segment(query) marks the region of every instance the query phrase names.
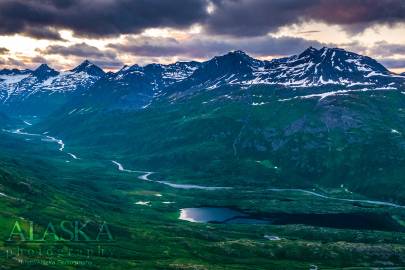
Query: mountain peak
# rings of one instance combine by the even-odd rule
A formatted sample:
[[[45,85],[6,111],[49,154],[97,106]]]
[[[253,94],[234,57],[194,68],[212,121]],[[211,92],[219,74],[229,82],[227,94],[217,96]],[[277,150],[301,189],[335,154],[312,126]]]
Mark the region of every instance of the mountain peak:
[[[231,51],[221,57],[231,57],[241,59],[248,60],[252,60],[253,58],[248,55],[248,54],[243,51],[239,50],[233,50],[235,51]]]
[[[135,71],[142,71],[143,68],[137,64],[133,64],[135,65],[124,65],[117,73],[117,74],[128,73]]]
[[[327,47],[323,47],[319,50],[318,50],[320,54],[327,52],[338,52],[350,54],[355,54],[355,53],[344,50],[346,49],[340,48],[336,48],[338,47],[332,48]]]
[[[234,65],[238,66],[243,65],[250,66],[255,60],[244,52],[240,50],[234,50],[236,51],[231,51],[223,55],[214,57],[214,58],[204,63],[208,63],[213,62],[219,64],[219,63],[227,65]]]
[[[49,67],[45,62],[44,64],[42,64],[35,69],[34,71],[52,71],[53,69]]]
[[[231,51],[227,54],[236,55],[248,56],[244,51],[240,50],[234,50],[232,51]]]
[[[318,50],[315,48],[311,46],[305,50],[300,54],[299,54],[298,58],[312,57],[318,54],[319,54],[320,50]],[[326,47],[322,48],[323,49]]]
[[[333,54],[339,53],[340,54],[345,54],[348,56],[357,56],[357,54],[350,52],[349,52],[344,49],[340,48],[336,48],[322,47],[321,49],[317,49],[311,46],[302,52],[298,57],[300,58],[304,58],[309,56],[312,57],[316,57],[318,56],[322,58],[329,56],[330,56]]]
[[[87,60],[85,60],[74,69],[84,69],[86,68],[94,65],[93,63],[86,59]]]
[[[100,77],[104,75],[105,73],[102,69],[88,60],[84,60],[80,65],[70,71],[77,73],[82,72],[88,73],[89,75],[96,76]]]
[[[60,73],[55,70],[51,68],[46,64],[41,64],[38,68],[34,70],[33,75],[39,79],[46,79],[50,77],[56,76]]]

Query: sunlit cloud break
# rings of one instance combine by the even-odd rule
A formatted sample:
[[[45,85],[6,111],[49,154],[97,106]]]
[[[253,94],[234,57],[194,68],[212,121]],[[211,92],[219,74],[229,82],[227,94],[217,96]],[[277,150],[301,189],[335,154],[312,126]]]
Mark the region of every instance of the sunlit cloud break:
[[[216,55],[237,49],[243,50],[255,57],[266,59],[299,53],[309,46],[320,47],[325,46],[340,47],[375,58],[394,71],[405,71],[405,3],[399,0],[361,1],[312,0],[308,1],[232,0],[171,0],[136,1],[130,0],[70,0],[64,1],[52,0],[48,1],[30,0],[5,0],[0,2],[0,67],[34,68],[44,62],[58,69],[70,69],[87,58],[107,70],[117,70],[125,64],[130,65],[137,63],[142,65],[153,62],[167,63],[182,60],[204,60]]]

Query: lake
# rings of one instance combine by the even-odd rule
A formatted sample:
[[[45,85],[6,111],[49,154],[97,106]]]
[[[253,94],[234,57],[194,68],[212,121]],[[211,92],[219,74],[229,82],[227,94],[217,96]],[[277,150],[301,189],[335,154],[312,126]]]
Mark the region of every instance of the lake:
[[[192,222],[205,223],[223,223],[246,224],[264,224],[271,222],[268,220],[262,219],[258,219],[251,217],[247,214],[243,213],[239,211],[228,208],[212,207],[201,207],[199,208],[185,208],[180,210],[180,219]]]
[[[251,215],[235,209],[222,207],[200,207],[198,208],[186,208],[180,209],[180,215],[179,219],[191,222],[204,223],[240,224],[271,224],[276,225],[299,224],[320,227],[327,227],[343,229],[370,230],[393,231],[404,231],[404,227],[397,222],[388,214],[362,213],[324,213],[320,214],[314,213],[299,213],[295,214],[285,213],[269,213],[265,215],[257,216]]]

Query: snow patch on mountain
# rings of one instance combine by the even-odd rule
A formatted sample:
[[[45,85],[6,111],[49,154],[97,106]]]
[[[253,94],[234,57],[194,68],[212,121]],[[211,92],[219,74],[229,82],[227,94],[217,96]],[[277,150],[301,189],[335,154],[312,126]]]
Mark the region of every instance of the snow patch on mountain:
[[[304,99],[315,98],[319,98],[319,100],[322,100],[328,97],[333,96],[346,95],[350,93],[363,92],[374,91],[389,90],[394,91],[397,89],[393,88],[387,88],[379,88],[371,89],[367,88],[351,90],[340,90],[327,92],[316,94],[305,95],[297,96],[291,98],[281,99],[277,100],[282,102],[284,101],[288,101],[296,99]]]
[[[32,95],[39,93],[46,93],[50,94],[64,92],[69,92],[81,89],[85,89],[90,87],[105,74],[101,69],[87,61],[86,61],[74,69],[70,71],[59,72],[54,70],[45,64],[41,65],[35,71],[21,71],[7,72],[4,70],[0,74],[0,100],[4,103],[14,98],[23,100]]]
[[[240,51],[232,52],[222,56],[216,57],[202,64],[201,68],[197,70],[187,80],[189,84],[194,83],[193,88],[204,88],[210,90],[215,89],[224,85],[240,85],[244,87],[263,84],[268,85],[279,85],[287,87],[317,87],[327,85],[336,85],[348,87],[361,86],[367,86],[373,88],[387,86],[397,86],[404,83],[404,77],[392,73],[383,66],[373,59],[337,48],[323,48],[318,50],[311,47],[298,55],[267,61],[261,61],[253,58]]]

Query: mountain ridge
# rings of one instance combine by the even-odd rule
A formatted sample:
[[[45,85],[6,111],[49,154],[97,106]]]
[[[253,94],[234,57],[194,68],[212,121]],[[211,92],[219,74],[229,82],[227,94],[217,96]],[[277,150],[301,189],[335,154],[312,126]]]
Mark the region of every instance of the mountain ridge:
[[[66,102],[72,97],[89,88],[97,81],[104,76],[104,71],[87,61],[86,61],[72,70],[59,72],[50,67],[46,64],[42,64],[34,70],[4,70],[0,71],[0,109],[11,114],[26,114],[31,115],[44,114],[48,114]]]
[[[405,77],[392,73],[374,59],[341,49],[324,47],[320,49],[310,47],[299,54],[271,60],[258,60],[239,50],[232,51],[223,55],[214,57],[204,62],[189,61],[170,64],[150,64],[143,66],[136,65],[126,66],[116,72],[105,73],[102,69],[86,60],[72,70],[59,72],[43,64],[33,71],[4,70],[0,72],[0,100],[3,104],[24,102],[27,97],[60,94],[67,96],[82,94],[84,99],[111,108],[120,108],[124,109],[145,108],[156,98],[165,97],[176,97],[193,94],[199,91],[208,91],[224,86],[249,87],[253,85],[273,85],[288,88],[340,87],[346,89],[354,89],[364,87],[376,89],[389,89],[404,86]]]
[[[175,80],[183,80],[191,76],[193,72],[183,72],[181,66],[190,65],[192,70],[202,72],[213,68],[221,62],[222,68],[230,72],[251,73],[246,77],[255,78],[252,81],[246,80],[239,82],[243,84],[276,84],[299,87],[309,87],[330,84],[338,84],[350,86],[350,82],[331,73],[357,72],[357,80],[379,76],[390,76],[395,77],[395,74],[389,71],[382,65],[370,57],[364,56],[338,48],[329,48],[325,47],[318,49],[310,47],[299,54],[292,56],[263,61],[253,58],[244,52],[239,50],[231,51],[223,55],[214,57],[204,62],[190,61],[186,61],[169,64],[162,64],[154,63],[141,66],[135,64],[131,66],[126,66],[115,72],[110,72],[110,75],[121,78],[124,73],[139,71],[146,71],[154,69],[172,69]],[[54,76],[63,73],[50,68],[47,64],[42,64],[35,71],[12,69],[6,69],[0,70],[0,75],[24,74],[29,73],[39,76],[41,71],[47,73],[41,75]],[[81,64],[66,72],[79,72],[91,70],[95,75],[100,76],[106,74],[103,70],[86,59]],[[304,69],[310,70],[309,73],[290,76],[287,80],[287,75],[292,75]],[[367,80],[366,84],[376,83],[376,80]],[[315,78],[307,78],[303,75],[310,76],[308,75],[316,75]],[[324,72],[324,74],[320,73],[319,68]],[[175,69],[172,67],[180,67]],[[362,75],[361,79],[358,75]],[[181,75],[176,77],[180,73]]]
[[[310,48],[297,55],[269,61],[257,60],[240,51],[234,51],[201,63],[183,63],[168,65],[127,66],[116,73],[108,73],[89,89],[72,98],[47,117],[27,128],[27,132],[41,134],[46,133],[61,139],[74,149],[83,149],[80,153],[81,158],[118,157],[131,167],[141,170],[154,171],[181,183],[184,179],[194,184],[198,182],[213,186],[258,186],[265,188],[273,186],[311,189],[317,187],[327,187],[336,188],[343,185],[349,190],[372,198],[404,204],[405,196],[398,189],[398,185],[403,185],[405,117],[403,109],[405,102],[403,77],[393,74],[373,59],[338,49],[320,48]]]

